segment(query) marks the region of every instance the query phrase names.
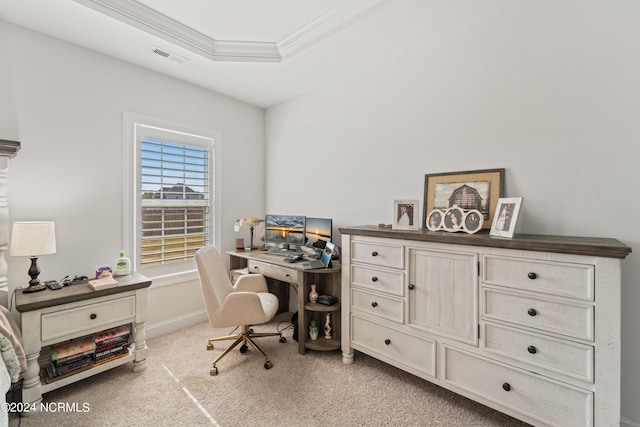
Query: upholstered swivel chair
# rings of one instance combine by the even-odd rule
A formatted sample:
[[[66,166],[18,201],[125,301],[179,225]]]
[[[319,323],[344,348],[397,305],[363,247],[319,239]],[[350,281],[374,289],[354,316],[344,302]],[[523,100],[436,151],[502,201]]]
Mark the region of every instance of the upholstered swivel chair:
[[[259,274],[249,274],[241,276],[233,286],[219,253],[213,246],[206,246],[199,249],[195,254],[195,258],[210,325],[214,328],[220,328],[236,326],[241,326],[241,333],[214,338],[208,340],[207,350],[213,350],[213,341],[234,340],[232,344],[214,360],[209,375],[218,375],[217,363],[240,343],[240,353],[245,353],[249,345],[265,358],[264,369],[270,369],[273,365],[263,350],[254,342],[254,338],[273,336],[279,336],[281,344],[287,340],[279,332],[271,333],[254,333],[250,326],[268,322],[274,317],[278,309],[279,302],[276,296],[268,292],[265,277]]]

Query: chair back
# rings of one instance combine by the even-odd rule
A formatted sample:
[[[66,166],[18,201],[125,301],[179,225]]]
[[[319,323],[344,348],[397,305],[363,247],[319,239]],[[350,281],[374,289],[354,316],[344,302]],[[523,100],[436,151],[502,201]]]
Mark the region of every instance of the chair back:
[[[218,327],[214,324],[217,317],[216,313],[229,293],[233,290],[231,281],[224,266],[222,259],[217,249],[212,246],[204,246],[196,251],[195,256],[202,292],[205,302],[209,321],[212,327]]]

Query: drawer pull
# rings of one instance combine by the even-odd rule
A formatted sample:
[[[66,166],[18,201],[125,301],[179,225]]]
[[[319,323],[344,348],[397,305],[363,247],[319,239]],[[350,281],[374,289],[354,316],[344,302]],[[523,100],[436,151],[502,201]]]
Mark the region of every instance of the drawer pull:
[[[504,383],[502,386],[503,390],[508,391],[512,390],[511,389],[511,387],[509,383]]]
[[[413,290],[415,289],[415,285],[413,284],[409,284],[408,286],[409,290]]]
[[[528,278],[532,280],[535,280],[537,277],[536,273],[532,272],[529,272],[528,274]]]
[[[286,272],[285,277],[289,278],[287,277],[290,277],[290,275],[291,274],[287,273]]]
[[[376,307],[378,306],[378,303],[374,301],[374,302],[371,303],[371,306],[375,308]]]
[[[378,252],[376,251],[374,251],[370,254],[374,257],[378,255]]]
[[[257,270],[260,268],[258,266],[254,266],[254,269]]]
[[[95,320],[97,318],[97,314],[93,313],[89,315],[90,319]]]
[[[374,276],[371,278],[372,282],[377,282],[378,280],[379,279],[375,276]]]
[[[537,311],[533,308],[531,308],[527,310],[527,313],[531,316],[535,316],[537,315]]]
[[[391,340],[389,339],[385,339],[384,343],[387,345],[390,345],[391,344]]]
[[[537,350],[535,346],[531,345],[532,346],[528,346],[527,351],[531,354],[536,354],[537,352]]]

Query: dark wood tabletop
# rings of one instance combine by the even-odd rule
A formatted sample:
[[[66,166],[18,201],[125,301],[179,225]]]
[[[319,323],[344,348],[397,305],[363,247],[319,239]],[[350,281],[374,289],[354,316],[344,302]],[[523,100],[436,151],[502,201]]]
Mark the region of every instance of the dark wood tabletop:
[[[68,285],[58,290],[51,290],[47,288],[42,291],[28,293],[24,293],[22,289],[16,290],[16,310],[20,312],[25,312],[78,301],[135,290],[151,286],[151,280],[143,275],[135,272],[127,275],[113,277],[121,284],[118,286],[100,290],[93,290],[88,283]]]

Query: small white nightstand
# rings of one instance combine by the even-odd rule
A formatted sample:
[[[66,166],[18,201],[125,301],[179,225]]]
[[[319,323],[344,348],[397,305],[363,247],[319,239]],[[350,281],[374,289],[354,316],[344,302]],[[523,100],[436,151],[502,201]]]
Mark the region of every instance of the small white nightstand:
[[[144,371],[147,352],[144,329],[147,310],[147,291],[152,282],[142,274],[132,273],[128,275],[116,277],[121,286],[95,291],[86,284],[74,284],[55,291],[48,290],[32,293],[16,292],[16,308],[21,314],[23,342],[27,360],[27,368],[22,389],[22,399],[24,403],[37,404],[42,401],[42,394],[129,362],[133,362],[133,372]],[[133,324],[134,343],[127,356],[55,381],[47,383],[41,379],[41,367],[39,361],[41,348],[129,323]]]

